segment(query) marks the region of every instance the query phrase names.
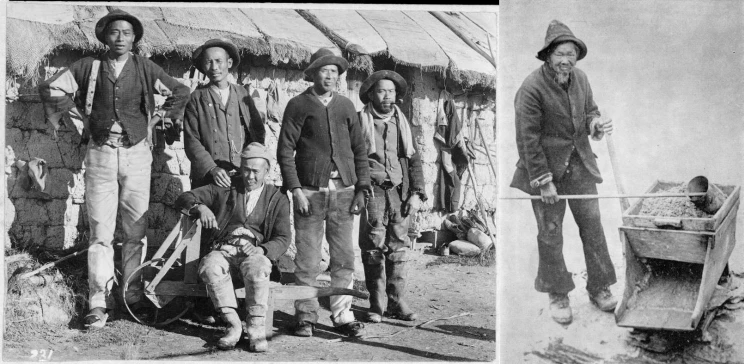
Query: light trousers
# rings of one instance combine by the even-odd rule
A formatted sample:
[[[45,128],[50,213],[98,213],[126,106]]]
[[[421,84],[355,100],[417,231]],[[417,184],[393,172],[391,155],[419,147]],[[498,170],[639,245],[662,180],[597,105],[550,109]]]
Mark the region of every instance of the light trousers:
[[[322,238],[324,233],[329,245],[331,282],[331,287],[352,288],[354,267],[353,230],[354,217],[349,211],[355,195],[355,186],[344,186],[341,179],[332,179],[327,188],[314,189],[303,187],[302,191],[309,201],[311,214],[307,217],[301,216],[295,206],[294,219],[296,235],[295,277],[297,285],[316,286],[320,268],[322,249]],[[356,320],[351,310],[352,297],[347,295],[330,297],[331,319],[336,327]],[[317,312],[319,305],[317,298],[295,301],[296,317],[298,321],[316,323],[318,318]]]
[[[111,291],[114,280],[114,255],[113,242],[116,225],[117,211],[121,213],[121,221],[124,238],[122,245],[122,278],[126,280],[135,268],[142,263],[147,244],[145,234],[147,226],[146,215],[149,205],[152,156],[149,144],[144,140],[135,145],[130,146],[109,142],[100,146],[91,142],[85,157],[85,183],[86,205],[90,228],[88,259],[89,291],[89,305],[90,309],[98,307],[112,309],[116,305]],[[135,277],[130,284],[130,290],[141,290],[140,277]],[[130,305],[140,300],[141,294],[129,294],[125,298]],[[119,287],[123,287],[125,282],[119,282]]]

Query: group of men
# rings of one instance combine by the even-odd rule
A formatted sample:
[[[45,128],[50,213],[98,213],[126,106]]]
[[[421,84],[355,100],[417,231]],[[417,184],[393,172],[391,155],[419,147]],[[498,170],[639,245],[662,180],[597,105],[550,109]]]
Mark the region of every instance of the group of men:
[[[297,285],[315,285],[320,269],[323,233],[329,244],[332,287],[352,288],[354,271],[353,232],[354,215],[361,214],[359,241],[371,306],[363,321],[380,322],[383,314],[405,321],[418,318],[404,300],[410,240],[407,235],[409,219],[426,199],[421,163],[407,120],[395,103],[407,93],[407,82],[394,71],[376,71],[360,86],[360,97],[366,106],[358,113],[350,100],[334,91],[340,77],[350,64],[326,48],[317,50],[304,73],[314,85],[289,101],[285,110],[276,155],[283,181],[281,188],[265,183],[272,159],[266,147],[263,121],[246,89],[229,82],[230,70],[240,63],[240,51],[229,41],[214,38],[195,50],[191,59],[196,69],[208,77],[210,83],[192,92],[148,59],[131,53],[133,45],[143,37],[144,27],[136,17],[116,9],[99,20],[95,29],[97,39],[109,47],[107,52],[97,57],[86,57],[65,68],[39,86],[47,119],[57,130],[69,119],[89,142],[85,158],[86,205],[90,226],[88,261],[89,311],[84,319],[86,328],[103,328],[115,306],[113,244],[117,210],[122,214],[122,278],[131,282],[125,301],[135,312],[147,309],[140,278],[129,276],[145,260],[147,213],[149,203],[153,126],[168,118],[165,128],[178,124],[171,121],[184,120],[184,144],[191,166],[192,190],[179,195],[175,206],[185,214],[199,220],[204,228],[204,254],[199,265],[199,276],[206,285],[210,299],[228,329],[217,345],[221,350],[234,348],[243,335],[232,279],[242,278],[245,289],[245,323],[249,351],[266,352],[265,321],[272,265],[291,244],[289,213],[293,211],[296,240],[295,275]],[[336,331],[354,338],[364,334],[364,325],[351,313],[351,296],[331,296],[331,319]],[[317,299],[296,301],[296,336],[312,336],[319,307]],[[167,97],[162,107],[156,112],[155,93]],[[292,193],[292,208],[287,193]]]

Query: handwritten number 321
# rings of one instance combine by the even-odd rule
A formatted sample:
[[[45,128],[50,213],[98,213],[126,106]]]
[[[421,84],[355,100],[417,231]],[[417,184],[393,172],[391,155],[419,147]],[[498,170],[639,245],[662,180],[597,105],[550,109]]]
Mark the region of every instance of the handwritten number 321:
[[[47,361],[51,360],[53,350],[51,349],[47,351],[46,349],[41,349],[43,350],[31,350],[31,354],[32,354],[30,358],[33,359],[38,358],[38,361]]]

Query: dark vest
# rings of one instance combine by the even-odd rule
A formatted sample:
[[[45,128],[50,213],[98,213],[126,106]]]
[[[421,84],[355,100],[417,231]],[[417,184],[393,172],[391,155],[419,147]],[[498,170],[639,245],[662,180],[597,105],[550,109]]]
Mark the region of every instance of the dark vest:
[[[147,136],[148,117],[146,109],[144,81],[136,68],[134,56],[130,56],[123,68],[118,78],[116,78],[114,71],[109,62],[103,61],[100,66],[90,119],[91,134],[95,142],[100,142],[107,137],[113,123],[116,119],[121,123],[124,130],[129,135],[131,140],[140,140]]]

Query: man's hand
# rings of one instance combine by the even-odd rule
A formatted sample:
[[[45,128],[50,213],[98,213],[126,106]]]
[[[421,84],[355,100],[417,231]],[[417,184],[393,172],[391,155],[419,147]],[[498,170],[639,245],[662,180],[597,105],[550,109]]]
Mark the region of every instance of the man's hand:
[[[293,196],[293,200],[296,207],[297,211],[299,211],[301,216],[308,217],[312,214],[310,208],[310,204],[308,200],[304,194],[301,188],[295,188],[292,192]]]
[[[209,172],[213,179],[214,183],[218,186],[225,188],[229,188],[231,185],[231,181],[229,176],[225,170],[219,167],[213,167]]]
[[[363,191],[358,191],[355,195],[349,210],[350,213],[357,215],[361,213],[362,209],[364,209],[365,205],[365,195]]]
[[[254,245],[252,244],[246,244],[242,246],[241,245],[240,250],[249,257],[253,255],[265,255],[262,248]]]
[[[413,193],[408,199],[403,209],[403,217],[414,215],[420,209],[421,201],[419,195],[415,193]]]
[[[553,204],[559,201],[557,190],[553,182],[550,182],[541,186],[540,189],[543,203]]]
[[[203,227],[209,229],[215,229],[219,230],[218,224],[214,214],[207,206],[203,205],[198,206],[199,215],[199,219]]]
[[[613,126],[612,119],[608,118],[602,118],[598,119],[595,127],[597,131],[608,134],[612,134],[613,128]]]

